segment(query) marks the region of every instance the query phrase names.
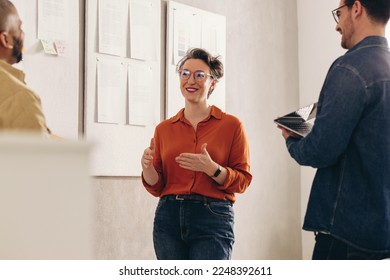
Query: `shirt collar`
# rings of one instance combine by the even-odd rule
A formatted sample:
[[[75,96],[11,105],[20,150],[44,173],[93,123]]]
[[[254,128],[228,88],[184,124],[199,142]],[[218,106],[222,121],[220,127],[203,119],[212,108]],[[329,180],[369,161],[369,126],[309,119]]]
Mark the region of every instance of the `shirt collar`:
[[[379,46],[383,47],[388,48],[388,42],[386,38],[387,37],[377,36],[369,36],[357,43],[357,44],[347,51],[347,53],[354,51],[361,48],[372,46]]]
[[[217,107],[213,105],[211,107],[210,114],[206,120],[208,120],[212,117],[219,120],[222,119],[222,110]],[[183,123],[185,119],[184,114],[184,109],[183,107],[173,118],[172,116],[171,122],[174,123],[178,121],[183,121]]]
[[[4,69],[7,72],[19,80],[24,83],[25,76],[24,72],[14,67],[8,63],[3,60],[0,59],[0,68]]]

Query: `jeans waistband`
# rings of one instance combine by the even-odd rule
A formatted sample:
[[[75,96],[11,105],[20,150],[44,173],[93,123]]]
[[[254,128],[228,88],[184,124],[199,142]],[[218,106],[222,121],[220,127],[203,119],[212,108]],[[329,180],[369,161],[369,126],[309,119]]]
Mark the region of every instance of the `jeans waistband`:
[[[216,202],[223,202],[227,200],[225,200],[207,197],[202,195],[196,194],[181,194],[177,195],[169,195],[162,197],[169,200],[186,201],[200,201],[205,203]]]

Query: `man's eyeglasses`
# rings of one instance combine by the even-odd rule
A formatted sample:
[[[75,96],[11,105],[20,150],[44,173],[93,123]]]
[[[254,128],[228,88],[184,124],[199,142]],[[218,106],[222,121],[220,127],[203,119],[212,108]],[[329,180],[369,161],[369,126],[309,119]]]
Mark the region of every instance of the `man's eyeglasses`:
[[[346,4],[343,5],[333,10],[332,11],[333,17],[337,24],[339,23],[340,17],[340,9],[348,5]]]
[[[194,75],[194,79],[199,82],[203,82],[207,77],[208,76],[212,77],[212,75],[204,72],[205,71],[196,71],[192,73],[192,72],[186,69],[183,69],[178,71],[180,79],[184,80],[188,80],[191,76],[192,74]]]

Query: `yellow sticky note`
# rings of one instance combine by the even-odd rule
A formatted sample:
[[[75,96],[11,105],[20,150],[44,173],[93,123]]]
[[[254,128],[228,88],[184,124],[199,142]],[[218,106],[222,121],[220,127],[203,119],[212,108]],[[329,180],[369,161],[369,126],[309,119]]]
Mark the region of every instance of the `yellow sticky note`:
[[[41,41],[43,48],[44,52],[47,54],[58,55],[58,54],[55,48],[54,43],[52,40],[43,39],[39,40]]]

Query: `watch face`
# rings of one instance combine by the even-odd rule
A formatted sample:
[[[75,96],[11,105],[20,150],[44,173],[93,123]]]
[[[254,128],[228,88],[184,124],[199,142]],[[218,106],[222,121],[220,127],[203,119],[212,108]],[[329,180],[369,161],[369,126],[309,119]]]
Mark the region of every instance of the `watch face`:
[[[218,168],[214,174],[213,177],[217,177],[221,172],[221,168],[218,164]]]

